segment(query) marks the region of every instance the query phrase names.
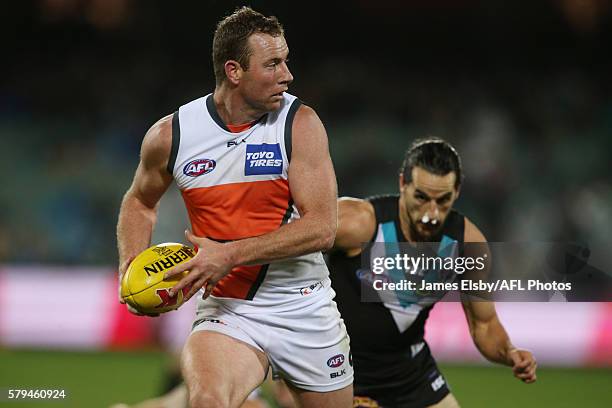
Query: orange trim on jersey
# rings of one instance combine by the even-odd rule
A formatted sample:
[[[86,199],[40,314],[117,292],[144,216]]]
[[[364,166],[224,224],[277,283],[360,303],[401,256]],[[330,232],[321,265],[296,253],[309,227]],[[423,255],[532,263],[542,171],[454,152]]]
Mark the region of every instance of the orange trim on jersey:
[[[276,230],[281,226],[291,201],[288,181],[284,179],[236,183],[189,189],[181,191],[191,221],[193,232],[196,236],[203,236],[218,240],[237,240],[261,235]],[[225,277],[218,283],[212,293],[215,296],[245,299],[249,296],[251,289],[256,290],[262,279],[259,275],[266,272],[261,264],[256,266],[237,266]]]
[[[226,124],[226,126],[230,132],[235,133],[239,133],[248,129],[252,127],[258,121],[254,121],[254,122],[245,123],[245,124],[236,125]]]
[[[279,228],[286,213],[291,198],[288,181],[284,179],[235,183],[182,190],[182,194],[195,235],[208,237],[218,240],[236,240],[261,235],[275,230]]]
[[[224,297],[242,299],[246,299],[251,289],[256,282],[257,278],[263,267],[263,265],[257,265],[255,266],[240,266],[233,268],[231,272],[225,277],[219,281],[213,290],[211,295],[218,297]]]

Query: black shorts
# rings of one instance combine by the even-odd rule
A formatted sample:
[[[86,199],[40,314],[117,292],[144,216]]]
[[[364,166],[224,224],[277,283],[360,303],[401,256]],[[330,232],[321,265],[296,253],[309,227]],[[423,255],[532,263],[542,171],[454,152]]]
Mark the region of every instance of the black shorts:
[[[438,403],[450,393],[446,380],[439,370],[427,344],[423,342],[422,348],[413,356],[409,352],[399,353],[394,356],[371,356],[365,360],[358,358],[353,353],[353,360],[356,375],[354,385],[355,407],[376,407],[375,403],[382,408],[423,408]]]

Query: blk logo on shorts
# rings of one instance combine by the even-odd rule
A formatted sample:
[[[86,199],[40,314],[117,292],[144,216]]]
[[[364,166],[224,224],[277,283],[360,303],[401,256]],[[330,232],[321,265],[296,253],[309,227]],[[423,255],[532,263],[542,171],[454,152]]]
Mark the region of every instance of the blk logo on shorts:
[[[433,391],[437,391],[444,386],[445,382],[445,381],[442,375],[439,375],[431,384]]]
[[[334,372],[330,373],[330,378],[336,378],[342,376],[346,374],[346,369],[343,369],[337,372]]]
[[[265,175],[282,174],[282,170],[283,160],[279,144],[247,144],[245,160],[245,175]]]

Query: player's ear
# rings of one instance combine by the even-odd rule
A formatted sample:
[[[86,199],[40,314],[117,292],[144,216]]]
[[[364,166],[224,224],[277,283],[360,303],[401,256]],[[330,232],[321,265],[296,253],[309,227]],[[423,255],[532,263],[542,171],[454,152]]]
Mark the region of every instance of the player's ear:
[[[224,68],[226,76],[229,82],[234,85],[238,85],[239,81],[242,76],[243,71],[240,63],[234,60],[229,60],[225,62]]]

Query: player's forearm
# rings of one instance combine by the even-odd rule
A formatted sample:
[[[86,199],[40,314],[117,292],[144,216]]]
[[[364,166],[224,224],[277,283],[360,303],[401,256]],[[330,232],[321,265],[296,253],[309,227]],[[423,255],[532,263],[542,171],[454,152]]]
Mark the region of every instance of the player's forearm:
[[[497,318],[487,323],[476,323],[471,330],[474,343],[482,355],[490,361],[506,365],[512,365],[512,361],[509,355],[510,351],[515,348],[512,344],[504,328]]]
[[[157,214],[156,208],[152,208],[148,207],[135,197],[128,192],[123,199],[120,211],[117,227],[117,240],[119,256],[119,271],[120,275],[124,272],[127,267],[128,262],[150,245],[153,228],[156,222]]]
[[[275,231],[260,236],[232,242],[226,244],[231,258],[234,265],[244,265],[265,264],[279,260],[330,249],[334,241],[337,225],[335,215],[329,219],[310,217],[306,216],[283,226]]]

